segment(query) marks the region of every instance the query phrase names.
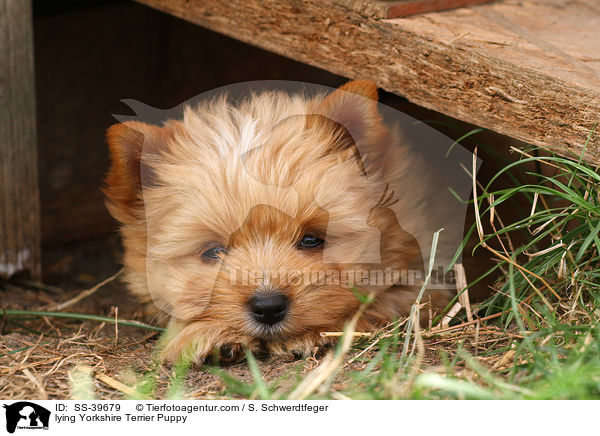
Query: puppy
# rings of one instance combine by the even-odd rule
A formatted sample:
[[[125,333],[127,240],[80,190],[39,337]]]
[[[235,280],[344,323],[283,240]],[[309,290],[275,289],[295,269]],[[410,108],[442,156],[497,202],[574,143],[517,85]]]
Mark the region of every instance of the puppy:
[[[415,232],[409,233],[398,223],[397,214],[410,217],[414,228],[427,228],[423,188],[428,182],[406,185],[406,174],[421,169],[382,121],[378,109],[376,85],[368,81],[352,81],[328,95],[310,97],[273,91],[256,94],[234,104],[225,96],[186,109],[182,120],[170,120],[159,126],[130,121],[112,126],[106,133],[112,162],[104,189],[110,214],[120,222],[127,282],[130,291],[171,317],[162,344],[162,358],[171,362],[181,358],[198,362],[218,349],[227,357],[238,355],[244,346],[256,352],[305,354],[332,339],[320,336],[321,331],[340,331],[361,305],[357,293],[375,296],[357,323],[357,330],[368,331],[409,313],[421,285],[401,278],[397,271],[423,271],[423,260]],[[448,293],[434,291],[423,298],[439,310],[448,300]]]

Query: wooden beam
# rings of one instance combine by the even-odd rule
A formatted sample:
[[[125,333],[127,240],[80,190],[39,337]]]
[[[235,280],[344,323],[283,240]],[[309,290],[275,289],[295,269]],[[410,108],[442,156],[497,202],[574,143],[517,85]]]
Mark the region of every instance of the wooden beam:
[[[386,19],[380,3],[366,0],[194,0],[137,0],[142,3],[229,36],[300,61],[351,78],[370,78],[384,89],[404,96],[416,104],[533,144],[554,149],[560,153],[580,155],[594,125],[600,121],[600,7],[587,0],[571,0],[568,7],[556,0],[530,1],[504,0],[477,6],[402,18]],[[591,135],[584,159],[600,163],[600,135]]]
[[[40,262],[39,198],[38,192],[33,55],[32,20],[31,2],[22,0],[1,0],[0,5],[0,276],[7,277],[22,271],[29,271],[35,279],[39,277],[41,271]]]

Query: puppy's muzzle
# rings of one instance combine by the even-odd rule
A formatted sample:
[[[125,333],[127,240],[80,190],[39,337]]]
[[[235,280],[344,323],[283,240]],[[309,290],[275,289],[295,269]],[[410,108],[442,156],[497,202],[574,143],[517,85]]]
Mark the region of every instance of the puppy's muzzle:
[[[250,300],[250,308],[252,315],[257,322],[271,326],[284,319],[289,305],[288,297],[279,292],[268,291],[270,292],[261,292],[254,295]]]

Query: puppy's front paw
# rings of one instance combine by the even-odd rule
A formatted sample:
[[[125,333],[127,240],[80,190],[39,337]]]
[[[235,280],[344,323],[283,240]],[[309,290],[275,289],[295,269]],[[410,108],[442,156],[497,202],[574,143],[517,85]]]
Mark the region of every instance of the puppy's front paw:
[[[242,344],[237,344],[232,343],[228,344],[225,344],[220,347],[218,357],[219,361],[225,363],[232,363],[237,361],[241,359],[244,354]]]
[[[213,338],[201,323],[184,324],[178,321],[172,320],[169,324],[165,333],[159,342],[157,350],[160,360],[166,363],[172,363],[181,362],[197,364],[201,364],[214,347]]]

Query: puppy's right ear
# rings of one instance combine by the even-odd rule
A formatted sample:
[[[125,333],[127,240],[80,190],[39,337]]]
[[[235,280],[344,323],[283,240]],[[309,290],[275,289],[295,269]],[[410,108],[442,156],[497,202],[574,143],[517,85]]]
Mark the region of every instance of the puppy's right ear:
[[[160,155],[160,151],[165,149],[173,135],[173,129],[169,124],[163,127],[132,121],[116,124],[108,129],[106,136],[110,151],[111,165],[105,181],[106,185],[103,190],[108,200],[107,205],[112,215],[119,221],[123,223],[141,218],[140,213],[143,213],[142,195],[142,188],[153,181],[151,163]]]

